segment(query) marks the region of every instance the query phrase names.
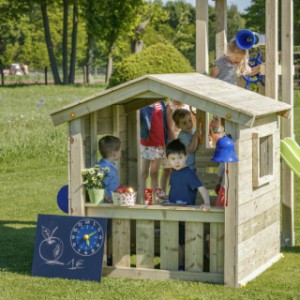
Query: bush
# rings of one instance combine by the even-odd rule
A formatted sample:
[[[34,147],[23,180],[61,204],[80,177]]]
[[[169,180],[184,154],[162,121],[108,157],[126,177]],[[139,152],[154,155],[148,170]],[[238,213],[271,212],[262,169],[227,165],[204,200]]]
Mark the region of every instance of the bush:
[[[189,62],[174,46],[167,44],[158,43],[147,48],[140,53],[131,55],[123,60],[123,61],[115,65],[115,67],[111,77],[109,81],[108,88],[115,86],[122,83],[139,77],[148,74],[178,73],[194,72],[195,71],[191,66]]]

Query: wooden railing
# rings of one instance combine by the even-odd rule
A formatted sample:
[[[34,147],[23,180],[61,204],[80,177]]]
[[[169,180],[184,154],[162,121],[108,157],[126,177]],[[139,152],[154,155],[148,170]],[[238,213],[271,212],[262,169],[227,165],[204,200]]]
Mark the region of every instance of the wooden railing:
[[[211,211],[205,212],[197,206],[188,206],[184,207],[152,205],[154,206],[138,205],[127,207],[117,207],[110,204],[97,205],[85,204],[86,216],[108,218],[112,218],[112,266],[107,265],[107,251],[105,251],[102,273],[105,276],[146,279],[177,279],[197,281],[224,283],[224,209],[215,207]],[[185,256],[184,265],[184,271],[178,271],[179,263],[178,259],[179,243],[179,222],[185,222],[185,241],[184,250]],[[135,256],[135,263],[131,260]],[[156,249],[159,242],[158,252]]]

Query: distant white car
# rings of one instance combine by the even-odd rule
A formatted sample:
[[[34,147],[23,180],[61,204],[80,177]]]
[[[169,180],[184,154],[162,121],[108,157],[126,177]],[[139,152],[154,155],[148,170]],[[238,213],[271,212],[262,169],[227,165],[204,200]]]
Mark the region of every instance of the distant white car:
[[[16,63],[12,63],[14,64],[11,64],[10,69],[10,74],[13,75],[22,75],[20,76],[24,75],[24,74],[20,65],[21,64]]]

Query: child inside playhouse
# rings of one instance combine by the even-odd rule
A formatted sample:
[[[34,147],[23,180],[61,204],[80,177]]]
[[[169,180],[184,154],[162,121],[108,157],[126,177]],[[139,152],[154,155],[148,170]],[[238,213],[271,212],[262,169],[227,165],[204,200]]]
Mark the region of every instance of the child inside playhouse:
[[[151,188],[154,193],[155,198],[166,198],[164,191],[159,186],[158,178],[160,165],[162,159],[165,155],[165,149],[167,138],[167,129],[166,110],[164,101],[160,101],[145,107],[140,110],[140,150],[142,159],[141,160],[141,183],[139,189],[139,194],[143,196],[146,185],[146,181],[149,175],[151,179]]]
[[[192,112],[192,107],[176,100],[169,100],[166,104],[166,115],[168,134],[168,139],[167,144],[175,139],[176,139],[181,129],[177,127],[174,122],[173,117],[174,112],[178,109],[183,108],[187,109],[191,111],[192,121],[193,121],[193,125],[195,125],[195,119],[194,112]],[[172,169],[171,166],[168,161],[167,158],[163,158],[161,164],[162,171],[161,178],[161,186],[162,190],[166,193],[168,192],[169,182],[170,177]]]
[[[199,179],[196,173],[190,168],[185,164],[188,158],[187,151],[185,146],[179,139],[175,139],[167,145],[166,150],[166,154],[169,162],[173,169],[170,179],[170,185],[169,202],[178,205],[195,205],[196,197],[198,192],[200,193],[203,199],[204,203],[200,207],[205,211],[210,210],[210,200],[208,192]],[[184,254],[185,232],[185,227],[184,222],[179,222],[179,270],[184,270]]]
[[[199,129],[195,129],[193,125],[192,115],[190,111],[186,109],[177,109],[173,114],[173,119],[177,127],[181,129],[178,135],[178,138],[185,146],[188,154],[186,163],[188,167],[189,167],[196,172],[195,161],[195,152],[197,148],[199,139],[201,137],[201,133]]]
[[[104,179],[105,189],[105,193],[104,198],[105,202],[112,203],[112,192],[116,191],[120,184],[116,162],[120,159],[121,153],[121,143],[120,139],[114,136],[107,135],[100,139],[98,145],[99,151],[102,157],[98,163],[101,168],[108,168],[109,170],[108,174]]]

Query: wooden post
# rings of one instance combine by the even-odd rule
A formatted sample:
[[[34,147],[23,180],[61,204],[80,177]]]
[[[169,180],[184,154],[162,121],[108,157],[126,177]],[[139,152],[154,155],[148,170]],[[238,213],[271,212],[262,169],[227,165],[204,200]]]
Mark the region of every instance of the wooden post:
[[[209,49],[208,40],[208,0],[196,0],[196,72],[208,74],[209,72],[209,64],[208,47]]]
[[[97,161],[98,146],[97,143],[97,112],[94,112],[90,114],[90,154],[90,167],[93,167]]]
[[[83,216],[85,212],[84,207],[85,195],[85,191],[82,185],[82,180],[81,171],[84,166],[84,131],[84,118],[79,118],[73,120],[69,122],[69,199],[71,199],[71,202],[69,206],[69,213],[72,215]]]
[[[216,0],[216,5],[215,3],[216,9],[216,57],[217,59],[221,57],[226,51],[227,45],[227,0]]]
[[[265,89],[265,95],[275,99],[276,101],[278,98],[278,0],[266,0],[265,4],[266,16],[266,66]]]
[[[288,119],[282,118],[282,138],[289,137],[294,137],[293,127],[294,123],[294,113],[293,109],[294,105],[293,69],[293,4],[293,0],[287,0],[282,2],[281,14],[282,22],[281,27],[282,37],[281,35],[282,45],[281,53],[282,57],[281,65],[282,83],[282,97],[283,101],[291,105],[292,107],[291,117]],[[295,246],[294,219],[294,174],[283,161],[282,166],[282,184],[281,188],[282,204],[282,237],[284,242],[291,246]]]
[[[48,67],[46,66],[44,70],[45,74],[45,85],[48,85],[48,80],[47,75],[48,71]]]

